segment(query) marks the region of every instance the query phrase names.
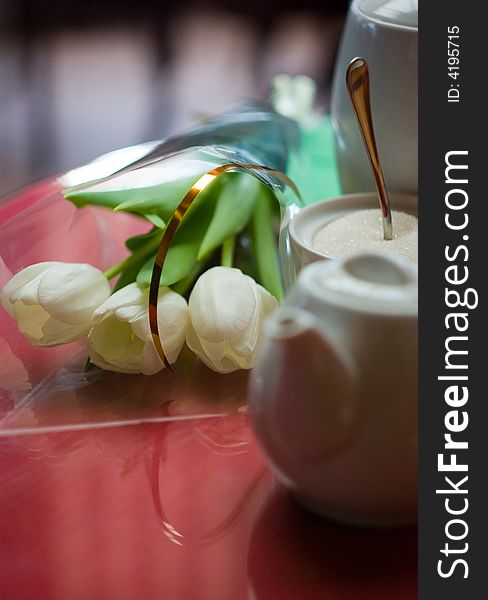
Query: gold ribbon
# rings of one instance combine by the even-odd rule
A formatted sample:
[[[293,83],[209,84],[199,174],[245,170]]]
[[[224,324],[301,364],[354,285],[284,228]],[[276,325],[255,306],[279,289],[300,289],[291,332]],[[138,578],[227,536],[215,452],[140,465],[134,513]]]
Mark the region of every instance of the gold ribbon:
[[[157,252],[151,278],[149,294],[149,320],[152,339],[158,355],[169,369],[173,370],[164,352],[158,324],[158,301],[160,284],[164,263],[171,243],[186,213],[199,194],[217,177],[232,170],[258,171],[266,171],[288,186],[300,197],[299,192],[292,180],[280,171],[261,165],[242,165],[235,163],[229,163],[214,168],[199,177],[186,194],[176,209],[166,227]]]

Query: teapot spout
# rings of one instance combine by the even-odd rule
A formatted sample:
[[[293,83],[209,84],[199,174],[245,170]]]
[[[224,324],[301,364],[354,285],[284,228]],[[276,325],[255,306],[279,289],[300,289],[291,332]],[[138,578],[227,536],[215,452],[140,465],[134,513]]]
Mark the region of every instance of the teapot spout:
[[[282,307],[266,322],[266,336],[269,343],[267,360],[262,360],[260,366],[254,374],[254,383],[251,387],[251,398],[255,414],[263,416],[267,422],[267,428],[272,446],[298,459],[319,460],[337,451],[343,442],[354,418],[356,402],[355,383],[355,369],[348,355],[334,340],[329,340],[321,319],[297,307]]]

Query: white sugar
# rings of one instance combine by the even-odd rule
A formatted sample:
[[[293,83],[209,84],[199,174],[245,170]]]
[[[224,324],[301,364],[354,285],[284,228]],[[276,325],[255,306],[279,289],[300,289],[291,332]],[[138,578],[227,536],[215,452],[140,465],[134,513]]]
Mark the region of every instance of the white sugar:
[[[353,212],[328,223],[315,232],[312,242],[313,248],[322,254],[331,257],[346,257],[364,251],[383,251],[406,258],[412,262],[417,263],[418,257],[418,219],[411,215],[397,211],[392,211],[393,239],[388,241],[383,239],[383,229],[380,210],[376,209],[367,209]]]

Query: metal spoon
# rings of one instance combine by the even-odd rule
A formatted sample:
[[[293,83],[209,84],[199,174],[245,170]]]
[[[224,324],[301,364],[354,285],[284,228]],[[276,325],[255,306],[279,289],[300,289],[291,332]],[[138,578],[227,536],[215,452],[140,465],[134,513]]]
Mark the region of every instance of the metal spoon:
[[[393,236],[390,203],[379,159],[376,145],[371,112],[369,86],[369,75],[367,62],[363,59],[357,57],[352,60],[348,66],[346,74],[346,83],[348,91],[356,116],[369,159],[373,170],[381,207],[384,237],[385,240],[391,240]]]

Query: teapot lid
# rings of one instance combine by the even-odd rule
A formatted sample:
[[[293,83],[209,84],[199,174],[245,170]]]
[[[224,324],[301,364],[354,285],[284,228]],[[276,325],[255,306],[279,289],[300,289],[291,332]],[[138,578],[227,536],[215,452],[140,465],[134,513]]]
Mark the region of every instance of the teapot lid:
[[[356,10],[368,18],[380,22],[405,28],[418,29],[418,0],[356,0],[353,6]]]
[[[390,315],[415,315],[418,311],[418,277],[417,268],[402,258],[378,252],[367,252],[344,259],[325,260],[313,263],[303,270],[299,278],[299,285],[305,286],[309,293],[320,301],[363,312]]]

